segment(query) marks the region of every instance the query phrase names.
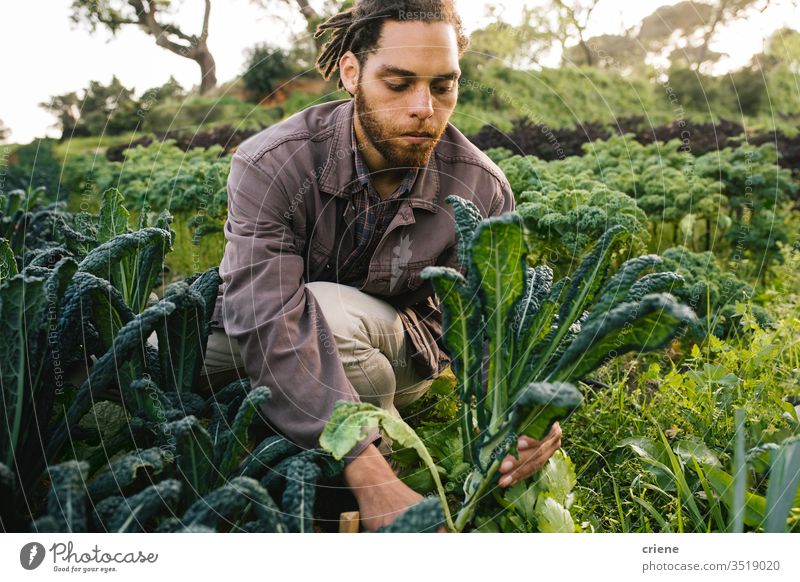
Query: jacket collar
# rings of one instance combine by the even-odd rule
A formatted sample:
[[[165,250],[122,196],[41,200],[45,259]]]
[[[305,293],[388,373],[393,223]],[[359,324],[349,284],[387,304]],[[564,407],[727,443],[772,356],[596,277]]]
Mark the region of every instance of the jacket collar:
[[[354,121],[354,101],[349,99],[334,110],[332,117],[334,126],[328,158],[319,180],[319,189],[337,197],[349,197],[357,177],[354,163],[352,143],[352,129]],[[419,169],[412,188],[407,197],[409,205],[413,208],[422,208],[434,213],[438,212],[439,206],[438,202],[440,191],[439,166],[435,148],[426,166]]]

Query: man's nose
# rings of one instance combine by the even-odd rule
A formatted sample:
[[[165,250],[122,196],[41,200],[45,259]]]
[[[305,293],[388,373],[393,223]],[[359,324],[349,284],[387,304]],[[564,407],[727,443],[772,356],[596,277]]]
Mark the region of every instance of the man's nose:
[[[417,89],[411,94],[411,102],[409,107],[411,115],[422,119],[426,119],[432,116],[434,112],[430,87],[424,86]]]

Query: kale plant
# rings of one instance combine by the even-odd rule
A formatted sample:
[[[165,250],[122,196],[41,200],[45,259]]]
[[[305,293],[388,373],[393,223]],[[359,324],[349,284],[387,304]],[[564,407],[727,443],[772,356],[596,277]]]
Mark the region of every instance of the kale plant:
[[[204,398],[199,379],[220,278],[216,267],[170,284],[160,300],[151,296],[174,240],[169,214],[162,214],[156,227],[148,227],[144,214],[135,231],[130,229],[122,195],[114,188],[105,192],[99,214],[72,216],[57,210],[33,211],[38,191],[27,197],[20,191],[0,200],[0,241],[0,416],[8,421],[0,428],[0,530],[9,531],[68,532],[105,531],[244,531],[263,532],[312,531],[317,481],[337,476],[344,464],[319,451],[302,451],[279,434],[256,440],[250,430],[271,393],[266,387],[251,388],[248,380],[238,381]],[[44,215],[57,240],[26,234],[23,226],[38,223]],[[157,348],[147,341],[155,333]]]
[[[527,267],[528,245],[522,217],[514,212],[483,220],[474,204],[452,195],[446,200],[454,205],[460,270],[448,267],[428,267],[422,276],[431,281],[442,305],[444,340],[450,353],[462,405],[459,416],[462,461],[469,467],[464,483],[464,499],[454,519],[451,515],[442,486],[428,450],[412,429],[401,420],[370,404],[339,401],[320,438],[320,446],[340,459],[373,428],[381,426],[389,437],[403,446],[413,447],[431,471],[440,496],[445,520],[450,531],[464,531],[473,521],[479,503],[496,488],[500,464],[507,453],[518,457],[517,442],[520,434],[543,440],[555,421],[566,418],[581,402],[582,396],[574,385],[604,363],[625,352],[655,350],[664,347],[696,319],[693,311],[662,291],[675,285],[681,278],[673,273],[646,273],[660,263],[658,256],[648,255],[628,260],[616,271],[613,266],[614,253],[629,243],[630,233],[619,225],[608,230],[583,260],[572,276],[553,283],[553,272],[547,267]]]

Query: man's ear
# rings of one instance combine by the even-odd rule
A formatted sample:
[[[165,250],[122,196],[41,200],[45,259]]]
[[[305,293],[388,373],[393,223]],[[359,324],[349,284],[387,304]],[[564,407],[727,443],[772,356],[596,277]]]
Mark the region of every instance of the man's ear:
[[[351,96],[355,94],[360,72],[360,66],[355,54],[351,51],[347,51],[341,58],[339,64],[339,70],[342,83],[345,89]]]

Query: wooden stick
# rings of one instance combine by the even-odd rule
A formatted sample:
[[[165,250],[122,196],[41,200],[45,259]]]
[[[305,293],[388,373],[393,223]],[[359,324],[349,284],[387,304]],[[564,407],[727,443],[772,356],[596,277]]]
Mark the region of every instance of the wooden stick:
[[[359,521],[360,519],[358,511],[350,511],[340,513],[339,528],[339,533],[359,533]]]

